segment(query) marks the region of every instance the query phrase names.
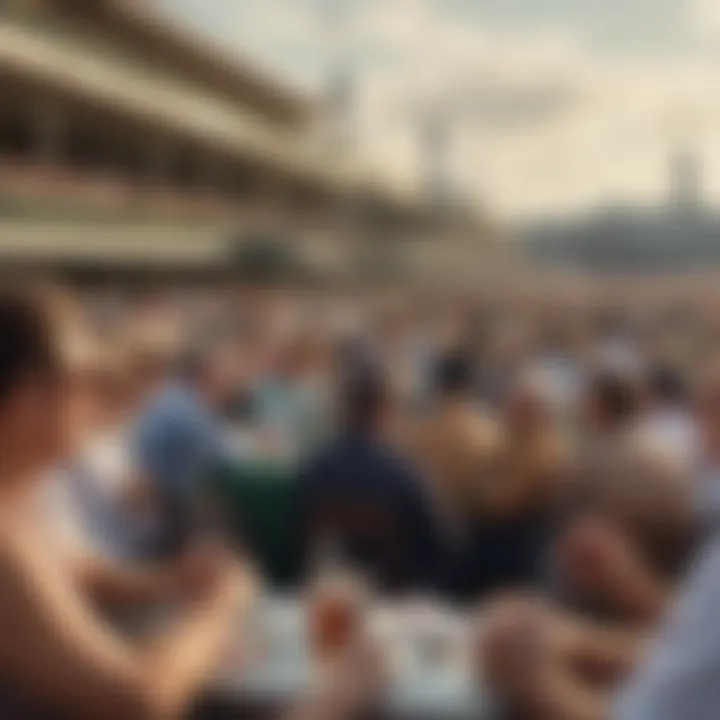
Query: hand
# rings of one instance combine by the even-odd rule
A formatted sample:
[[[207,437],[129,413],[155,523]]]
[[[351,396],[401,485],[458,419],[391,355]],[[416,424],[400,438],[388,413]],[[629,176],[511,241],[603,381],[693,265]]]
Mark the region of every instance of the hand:
[[[557,555],[561,568],[574,589],[589,597],[604,597],[612,594],[625,583],[631,582],[641,562],[630,542],[612,525],[600,519],[588,518],[575,524],[558,544]]]
[[[169,567],[167,579],[172,594],[182,600],[197,602],[207,599],[212,601],[220,596],[230,596],[239,602],[249,600],[254,593],[254,589],[257,585],[255,574],[247,563],[234,558],[228,551],[221,546],[213,543],[203,543],[192,546],[176,561]]]
[[[520,692],[520,683],[524,689],[539,667],[546,663],[552,654],[556,639],[555,620],[551,608],[538,598],[522,596],[504,596],[481,608],[471,632],[474,670],[478,678],[489,682],[513,693]]]
[[[185,551],[166,568],[166,582],[169,588],[170,594],[181,600],[198,600],[217,584],[225,561],[222,550],[208,545],[194,545]]]
[[[353,717],[373,707],[384,689],[387,678],[386,666],[379,648],[375,644],[364,632],[354,639],[335,660],[325,686],[321,689],[320,704],[323,709],[322,717]]]

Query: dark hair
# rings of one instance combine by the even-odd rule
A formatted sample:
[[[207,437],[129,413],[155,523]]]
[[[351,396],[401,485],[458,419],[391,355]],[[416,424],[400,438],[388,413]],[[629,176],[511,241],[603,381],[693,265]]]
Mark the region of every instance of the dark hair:
[[[39,293],[19,289],[1,288],[0,293],[0,406],[5,403],[9,395],[19,382],[29,375],[35,374],[51,381],[57,377],[60,364],[59,351],[55,341],[51,317],[46,304]]]
[[[620,373],[606,370],[597,373],[592,379],[590,387],[590,392],[597,402],[605,419],[614,425],[621,424],[632,419],[639,410],[639,398],[636,383],[630,378]]]
[[[648,388],[652,398],[664,402],[675,404],[683,403],[688,397],[688,390],[686,386],[685,381],[681,373],[673,368],[661,366],[651,369],[647,383]]]
[[[476,378],[475,366],[470,353],[460,350],[456,350],[445,353],[437,362],[434,371],[434,384],[438,392],[445,395],[470,393],[474,390]]]
[[[384,375],[380,369],[368,366],[362,369],[356,369],[343,380],[341,392],[342,396],[343,422],[346,429],[360,431],[371,431],[375,425],[389,396],[389,388]]]

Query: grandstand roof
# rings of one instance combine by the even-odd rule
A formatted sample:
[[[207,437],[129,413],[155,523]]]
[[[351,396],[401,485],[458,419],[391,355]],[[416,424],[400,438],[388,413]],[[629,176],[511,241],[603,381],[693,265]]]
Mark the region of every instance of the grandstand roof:
[[[241,57],[239,53],[222,51],[216,44],[204,38],[188,26],[181,26],[165,15],[157,11],[149,0],[50,0],[55,6],[89,15],[111,26],[114,34],[128,36],[164,62],[171,64],[188,76],[196,79],[230,99],[246,104],[250,103],[260,111],[281,122],[297,123],[308,119],[313,110],[313,103],[309,98]]]

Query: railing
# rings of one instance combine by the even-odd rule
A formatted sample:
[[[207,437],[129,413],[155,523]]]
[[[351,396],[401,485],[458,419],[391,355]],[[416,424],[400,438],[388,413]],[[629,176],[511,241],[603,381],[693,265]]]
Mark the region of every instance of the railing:
[[[231,223],[247,213],[247,206],[204,192],[182,191],[147,182],[133,181],[108,172],[81,171],[73,168],[29,163],[13,158],[0,158],[0,216],[5,217],[86,217],[97,219],[117,220],[132,217],[158,221]]]
[[[251,153],[289,168],[310,171],[317,165],[305,157],[300,136],[295,133],[271,128],[240,106],[225,101],[194,84],[182,81],[169,72],[139,61],[115,46],[112,37],[99,34],[92,35],[81,26],[58,18],[47,19],[42,15],[16,16],[0,9],[0,39],[0,46],[14,57],[22,57],[34,67],[42,67],[59,74],[101,98],[107,96],[138,111],[157,116],[205,140],[222,144],[230,151]]]

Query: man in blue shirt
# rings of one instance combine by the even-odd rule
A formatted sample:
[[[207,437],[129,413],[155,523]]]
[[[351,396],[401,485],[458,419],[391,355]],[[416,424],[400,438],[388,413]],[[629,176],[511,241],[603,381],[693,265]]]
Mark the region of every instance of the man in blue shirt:
[[[340,428],[336,438],[303,468],[298,486],[299,504],[298,508],[305,565],[317,559],[314,555],[330,548],[342,554],[340,559],[367,573],[387,591],[402,591],[426,587],[434,582],[438,558],[437,533],[432,511],[424,495],[421,479],[410,464],[385,441],[384,432],[390,407],[390,395],[382,377],[373,369],[358,370],[345,383],[343,394],[344,405]]]
[[[216,415],[236,389],[237,379],[236,365],[231,355],[207,350],[193,354],[186,359],[179,374],[164,385],[141,414],[135,433],[135,462],[150,489],[157,515],[157,524],[152,540],[153,550],[162,554],[174,553],[183,546],[199,522],[203,504],[203,486],[209,475],[222,464],[224,453],[221,428]]]

